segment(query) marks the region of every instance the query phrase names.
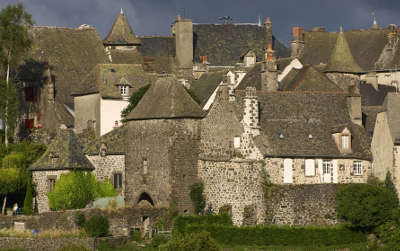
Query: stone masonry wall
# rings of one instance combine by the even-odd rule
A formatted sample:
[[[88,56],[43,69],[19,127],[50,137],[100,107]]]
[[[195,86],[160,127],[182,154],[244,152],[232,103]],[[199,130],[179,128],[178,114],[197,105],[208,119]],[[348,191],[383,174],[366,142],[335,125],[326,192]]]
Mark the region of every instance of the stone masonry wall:
[[[51,176],[51,178],[55,178],[56,176],[56,180],[59,180],[61,175],[70,172],[67,170],[60,170],[52,171],[54,170],[50,170],[48,171],[33,171],[32,174],[34,184],[36,184],[36,193],[37,191],[36,201],[39,213],[45,212],[50,210],[49,205],[48,193],[50,188],[49,189],[49,184],[48,180]]]
[[[363,171],[363,175],[353,175],[353,162],[356,159],[337,159],[338,181],[337,183],[366,183],[369,176],[372,175],[371,165],[371,161],[362,161]],[[321,176],[322,176],[322,167],[318,167],[318,162],[323,160],[321,159],[314,159],[315,167],[315,176],[305,176],[305,159],[293,159],[293,184],[318,184],[323,183]],[[283,184],[284,172],[284,158],[266,158],[265,160],[267,173],[270,175],[270,179],[273,184]],[[329,183],[334,183],[333,180]]]
[[[396,188],[398,196],[399,196],[400,199],[400,146],[398,145],[394,145],[393,150],[393,163],[392,176],[393,182]]]
[[[342,185],[326,184],[320,184],[318,185],[285,185],[279,186],[275,185],[271,187],[267,188],[266,201],[266,224],[291,225],[330,225],[338,223],[336,212],[336,193]]]
[[[90,250],[94,250],[95,244],[95,238],[18,238],[4,237],[0,237],[0,250],[11,248],[20,248],[27,251],[35,251],[39,250],[44,251],[52,251],[57,250],[66,246],[73,245],[82,246]]]
[[[204,192],[206,199],[207,206],[211,205],[212,209],[217,213],[221,207],[231,206],[232,210],[232,220],[235,225],[242,225],[244,218],[245,208],[254,208],[254,214],[256,219],[256,223],[260,224],[264,222],[265,213],[264,204],[263,185],[264,175],[262,167],[260,163],[252,161],[242,160],[238,159],[224,162],[199,160],[199,176],[204,184]]]
[[[103,156],[99,155],[87,155],[88,160],[92,163],[95,168],[93,172],[97,179],[103,181],[108,179],[112,184],[113,180],[113,175],[116,173],[121,173],[123,178],[122,179],[122,189],[120,193],[121,196],[124,196],[125,184],[125,155],[107,155]]]

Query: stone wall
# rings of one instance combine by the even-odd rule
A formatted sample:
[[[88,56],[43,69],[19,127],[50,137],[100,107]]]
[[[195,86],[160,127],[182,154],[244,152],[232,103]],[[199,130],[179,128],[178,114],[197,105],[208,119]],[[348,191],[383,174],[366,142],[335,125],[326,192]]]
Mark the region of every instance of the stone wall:
[[[340,159],[332,160],[332,164],[336,160],[337,172],[337,180],[332,176],[329,182],[323,180],[322,173],[322,168],[321,164],[323,160],[321,159],[314,159],[315,175],[311,176],[305,176],[305,159],[292,159],[293,184],[310,184],[333,183],[366,183],[369,176],[372,175],[371,162],[369,161],[362,160],[363,174],[361,175],[353,175],[353,162],[359,160],[355,159]],[[265,160],[267,173],[270,175],[270,179],[273,184],[284,184],[284,158],[266,158]]]
[[[67,170],[49,170],[47,171],[33,171],[32,174],[33,179],[33,183],[36,184],[36,189],[37,195],[35,199],[37,204],[38,211],[39,213],[49,211],[50,209],[49,205],[48,192],[50,192],[49,182],[49,178],[59,180],[61,175],[70,172]]]
[[[125,155],[107,155],[103,156],[99,155],[85,155],[88,159],[93,165],[96,168],[93,172],[97,179],[101,181],[108,180],[113,183],[113,175],[116,173],[121,173],[123,178],[122,179],[122,189],[119,195],[123,196],[125,188]]]
[[[348,91],[351,86],[353,86],[357,88],[355,90],[357,94],[359,94],[359,86],[360,78],[359,76],[355,74],[341,73],[327,73],[326,75],[329,79],[335,83],[341,88],[345,91]]]
[[[127,145],[126,159],[125,163],[126,183],[125,200],[127,205],[137,205],[139,202],[147,200],[155,206],[163,206],[168,207],[172,201],[176,201],[178,208],[181,212],[193,212],[193,208],[189,195],[191,185],[197,181],[197,169],[198,147],[200,135],[199,120],[193,119],[158,119],[152,120],[132,121],[128,122]]]
[[[236,160],[222,162],[214,161],[199,160],[199,176],[204,184],[204,193],[207,205],[210,205],[216,214],[222,208],[227,207],[231,208],[232,215],[232,219],[235,225],[242,225],[244,220],[245,208],[251,208],[253,211],[252,216],[257,219],[253,223],[262,224],[265,218],[263,187],[264,175],[261,163],[252,161],[236,159]]]
[[[27,229],[37,229],[40,231],[55,229],[60,229],[66,231],[76,229],[77,227],[74,221],[75,215],[79,212],[83,212],[87,219],[94,215],[102,215],[108,218],[110,226],[110,234],[114,236],[123,236],[128,234],[130,228],[141,228],[143,223],[143,217],[148,217],[150,220],[150,225],[152,225],[156,222],[158,218],[167,213],[167,208],[135,208],[127,207],[122,209],[112,210],[88,209],[60,211],[52,211],[33,216],[0,216],[0,229],[5,228],[11,228],[14,226],[14,222],[25,222]]]
[[[266,224],[291,225],[330,225],[338,223],[335,209],[336,207],[336,194],[341,185],[327,184],[322,184],[318,185],[285,185],[279,186],[275,185],[267,188],[266,201]]]

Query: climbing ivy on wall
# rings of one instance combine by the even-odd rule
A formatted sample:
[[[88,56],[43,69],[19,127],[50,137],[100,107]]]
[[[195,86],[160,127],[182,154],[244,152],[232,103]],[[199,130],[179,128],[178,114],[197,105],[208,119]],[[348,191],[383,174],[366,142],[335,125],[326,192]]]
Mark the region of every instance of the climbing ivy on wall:
[[[190,197],[196,213],[199,214],[203,212],[206,204],[206,202],[205,198],[203,194],[204,188],[204,184],[201,182],[199,182],[194,184],[189,188],[191,189],[190,193]]]
[[[135,108],[143,96],[147,91],[150,87],[150,84],[140,88],[139,90],[132,94],[130,98],[129,99],[129,103],[127,107],[121,112],[122,121],[125,122],[126,122],[126,118],[131,111]]]

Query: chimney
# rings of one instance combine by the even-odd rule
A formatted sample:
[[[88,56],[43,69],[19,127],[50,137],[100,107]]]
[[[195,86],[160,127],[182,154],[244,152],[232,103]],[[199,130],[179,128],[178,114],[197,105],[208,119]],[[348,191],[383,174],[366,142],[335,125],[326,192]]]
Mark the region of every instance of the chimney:
[[[207,64],[208,62],[208,56],[200,56],[200,61],[201,59],[202,64]]]
[[[357,95],[351,92],[347,98],[347,105],[350,117],[353,123],[358,125],[362,126],[362,121],[361,102],[361,96]]]
[[[277,66],[275,52],[276,51],[272,50],[272,45],[268,43],[265,53],[265,59],[262,65],[261,76],[261,90],[264,91],[277,91],[278,89],[277,70]]]
[[[259,106],[255,87],[248,87],[245,89],[244,108],[244,113],[242,123],[246,132],[248,132],[255,136],[259,135]]]
[[[191,19],[182,19],[179,14],[177,20],[173,25],[172,30],[175,37],[176,56],[176,60],[178,69],[193,69],[193,24]]]
[[[265,41],[267,45],[270,44],[272,45],[273,43],[272,26],[272,22],[271,22],[269,17],[267,17],[264,24],[265,34]]]
[[[300,57],[302,55],[304,47],[304,29],[300,27],[293,27],[292,33],[293,39],[291,43],[291,57],[296,58]]]

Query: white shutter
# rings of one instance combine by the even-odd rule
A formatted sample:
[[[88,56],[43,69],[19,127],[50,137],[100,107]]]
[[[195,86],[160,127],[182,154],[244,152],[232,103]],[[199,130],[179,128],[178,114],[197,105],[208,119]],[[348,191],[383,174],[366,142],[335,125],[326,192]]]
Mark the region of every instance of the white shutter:
[[[318,170],[321,184],[322,182],[323,184],[323,176],[322,159],[318,159]]]
[[[291,159],[284,159],[284,183],[293,183],[293,169],[292,171],[293,165],[293,160]]]
[[[234,148],[240,148],[241,142],[240,137],[234,137]]]
[[[306,159],[305,162],[305,176],[315,176],[315,166],[314,159]]]
[[[333,183],[338,183],[338,165],[337,160],[333,160],[332,163],[333,179]]]

